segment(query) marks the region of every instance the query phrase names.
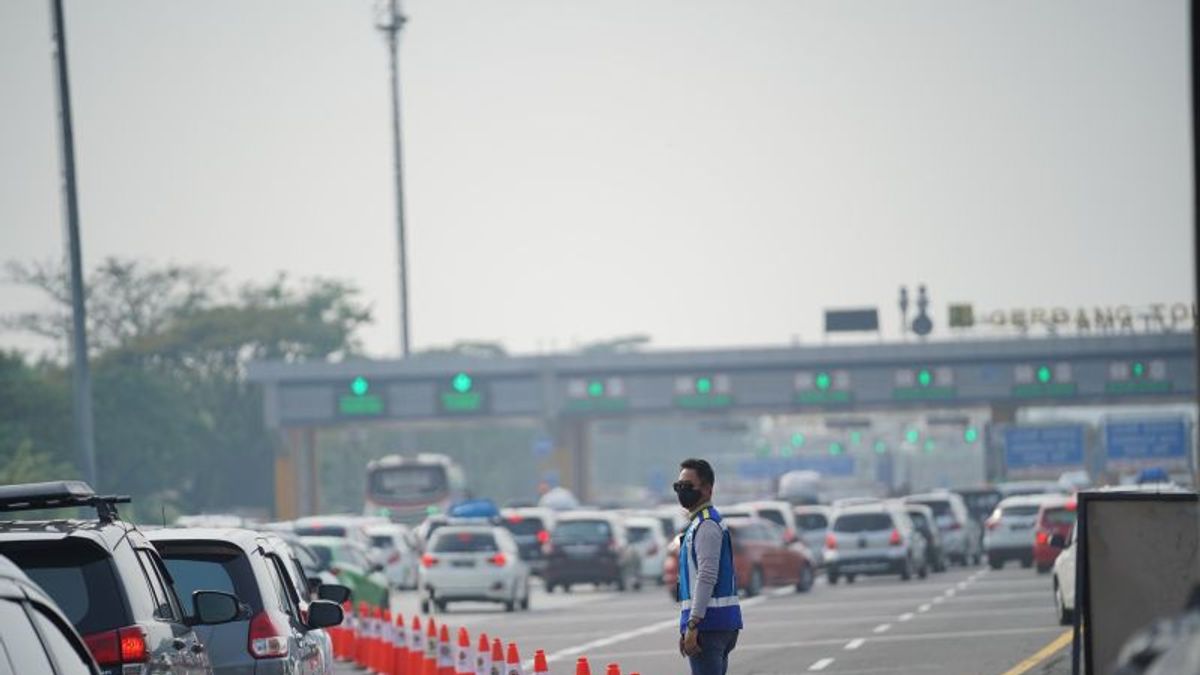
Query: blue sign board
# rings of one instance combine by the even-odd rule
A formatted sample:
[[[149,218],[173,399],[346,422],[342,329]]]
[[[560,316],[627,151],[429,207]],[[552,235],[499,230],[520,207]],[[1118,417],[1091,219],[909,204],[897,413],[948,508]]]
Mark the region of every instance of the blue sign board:
[[[1108,420],[1103,427],[1107,461],[1116,464],[1141,464],[1158,462],[1175,464],[1186,463],[1189,455],[1189,435],[1186,421],[1182,418],[1160,418],[1135,420]]]
[[[837,456],[823,456],[755,459],[742,461],[738,465],[738,473],[740,477],[750,479],[770,478],[789,471],[800,470],[809,470],[818,472],[823,476],[853,476],[855,471],[855,458],[844,455]]]
[[[1005,464],[1008,471],[1034,469],[1045,467],[1061,467],[1078,466],[1084,464],[1084,449],[1085,441],[1084,426],[1076,424],[1035,426],[1013,426],[1004,430]]]

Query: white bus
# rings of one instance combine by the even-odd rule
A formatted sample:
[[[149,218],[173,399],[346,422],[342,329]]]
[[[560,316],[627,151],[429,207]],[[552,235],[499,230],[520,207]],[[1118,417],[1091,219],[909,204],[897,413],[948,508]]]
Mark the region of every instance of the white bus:
[[[364,515],[386,517],[394,522],[415,525],[432,513],[444,513],[450,505],[465,497],[465,479],[461,467],[447,456],[439,454],[422,453],[412,457],[390,455],[369,462],[366,471],[366,489]]]

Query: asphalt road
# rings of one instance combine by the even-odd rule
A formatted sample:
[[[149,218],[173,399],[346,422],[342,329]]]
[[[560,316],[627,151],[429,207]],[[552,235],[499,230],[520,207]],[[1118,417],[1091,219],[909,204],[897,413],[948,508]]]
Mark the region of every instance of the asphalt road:
[[[790,588],[772,590],[742,603],[746,627],[731,660],[730,675],[795,675],[799,673],[905,673],[959,675],[1069,674],[1069,646],[1046,649],[1068,629],[1058,626],[1053,616],[1049,576],[1010,566],[1002,571],[959,567],[927,579],[902,582],[896,577],[858,579],[857,584],[830,586],[822,579],[809,593],[799,594]],[[535,591],[529,612],[505,613],[502,608],[479,604],[454,605],[439,618],[454,631],[466,625],[474,642],[479,630],[518,645],[526,662],[540,648],[549,655],[552,674],[573,675],[576,657],[587,656],[595,673],[603,673],[606,663],[619,663],[623,673],[638,672],[642,675],[687,674],[687,665],[677,652],[677,614],[664,589],[655,586],[623,594],[581,587],[569,594]],[[399,596],[393,605],[410,620],[418,603],[412,593]],[[353,667],[341,666],[339,672],[354,673]],[[1046,658],[1029,659],[1041,650]]]

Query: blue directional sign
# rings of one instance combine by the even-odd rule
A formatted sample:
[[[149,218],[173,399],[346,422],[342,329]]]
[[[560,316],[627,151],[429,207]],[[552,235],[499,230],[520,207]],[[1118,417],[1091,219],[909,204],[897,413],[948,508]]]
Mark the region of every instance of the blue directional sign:
[[[840,454],[838,456],[819,456],[776,458],[760,458],[742,461],[738,465],[738,473],[740,477],[749,479],[770,478],[789,471],[800,470],[813,470],[824,476],[853,476],[855,472],[855,457]]]
[[[1189,456],[1189,435],[1186,421],[1181,417],[1168,418],[1129,420],[1108,420],[1103,427],[1107,460],[1109,464],[1122,465],[1155,464],[1186,464]]]
[[[1022,471],[1041,468],[1077,466],[1084,464],[1084,452],[1085,438],[1083,425],[1074,424],[1031,426],[1013,426],[1004,430],[1005,460],[1006,467],[1010,472],[1014,470]]]

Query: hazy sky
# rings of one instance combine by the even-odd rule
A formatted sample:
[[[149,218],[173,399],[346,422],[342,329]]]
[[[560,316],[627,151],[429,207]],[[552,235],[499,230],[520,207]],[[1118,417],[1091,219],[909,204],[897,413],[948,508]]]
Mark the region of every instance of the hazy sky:
[[[1186,3],[1182,0],[1059,1],[649,0],[411,0],[402,51],[414,346],[420,348],[464,338],[497,339],[520,351],[635,332],[651,333],[659,346],[724,346],[818,340],[823,306],[880,305],[891,329],[898,284],[928,282],[939,319],[950,300],[1000,307],[1191,300],[1192,194]],[[338,277],[360,285],[377,314],[367,345],[378,356],[396,351],[395,246],[386,52],[370,0],[66,1],[86,266],[113,255],[225,267],[234,279],[266,279],[275,272]],[[0,259],[47,260],[62,255],[62,232],[48,9],[46,0],[2,0],[0,21]],[[0,314],[38,306],[38,297],[0,284]],[[0,345],[27,344],[13,335],[0,335]]]

